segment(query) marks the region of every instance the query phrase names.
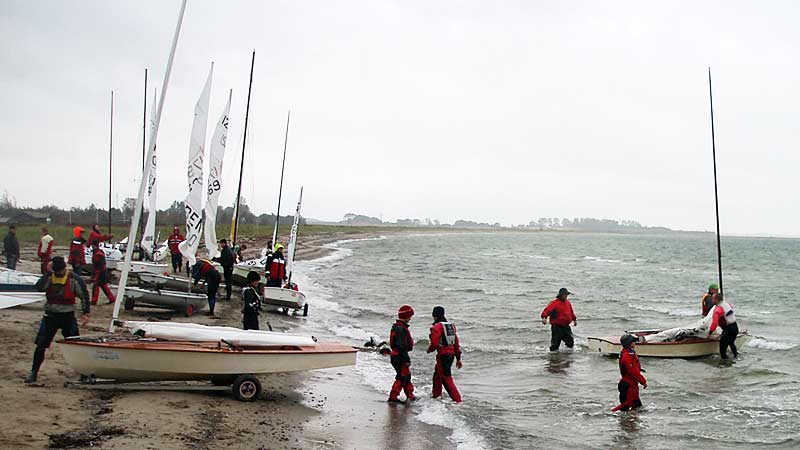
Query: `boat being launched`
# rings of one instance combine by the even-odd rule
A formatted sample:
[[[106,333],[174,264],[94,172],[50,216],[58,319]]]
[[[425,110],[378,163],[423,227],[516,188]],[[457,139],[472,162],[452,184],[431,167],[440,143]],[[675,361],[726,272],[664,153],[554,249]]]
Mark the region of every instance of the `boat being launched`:
[[[275,306],[283,308],[285,313],[288,313],[288,309],[301,310],[303,311],[303,316],[308,316],[308,306],[305,295],[302,292],[287,288],[271,287],[264,287],[262,304],[266,305]]]
[[[636,352],[639,356],[648,357],[673,358],[696,358],[709,356],[719,352],[719,337],[704,338],[689,336],[676,340],[651,339],[664,331],[660,330],[639,330],[627,332],[639,338],[636,347]],[[620,342],[620,335],[610,337],[587,337],[589,351],[609,355],[618,355],[622,349]],[[746,331],[740,332],[735,342],[737,347],[741,347],[750,339],[750,335]]]

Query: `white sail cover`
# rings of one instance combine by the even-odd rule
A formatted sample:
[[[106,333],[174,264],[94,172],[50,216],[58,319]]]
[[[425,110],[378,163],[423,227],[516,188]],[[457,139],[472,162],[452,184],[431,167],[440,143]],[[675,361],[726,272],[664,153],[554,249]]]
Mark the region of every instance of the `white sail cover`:
[[[300,213],[303,193],[303,189],[301,186],[300,196],[298,201],[293,223],[289,239],[287,260],[286,267],[286,271],[290,279],[293,269],[294,257],[298,232]]]
[[[152,163],[146,187],[144,207],[148,213],[148,217],[141,240],[141,245],[150,257],[154,256],[155,248],[155,225],[157,206],[156,207],[157,196],[156,173],[156,148],[154,145],[151,163]],[[152,131],[155,126],[155,119],[156,101],[154,96],[153,101],[153,105],[151,109],[151,140],[152,138]]]
[[[188,258],[191,266],[196,263],[196,254],[200,241],[202,229],[203,216],[202,203],[204,188],[203,168],[205,148],[205,139],[207,128],[211,84],[213,72],[213,62],[203,91],[195,107],[195,115],[191,134],[188,165],[188,192],[185,202],[186,224],[187,228],[186,239],[178,245],[182,255]]]
[[[261,346],[316,346],[316,341],[314,337],[276,332],[253,330],[243,330],[231,327],[209,326],[191,323],[142,322],[138,321],[125,321],[124,326],[129,329],[131,333],[159,339],[188,341],[195,342],[219,342],[224,341],[236,346],[246,346],[250,347]]]
[[[713,307],[712,310],[703,318],[687,326],[674,328],[662,331],[658,333],[644,336],[645,342],[649,343],[666,342],[676,342],[692,338],[706,339],[708,335],[713,316]],[[721,334],[721,329],[718,327],[710,338],[713,339],[718,339]]]
[[[41,276],[35,274],[19,271],[4,268],[0,268],[0,284],[29,285],[35,285],[38,280]]]
[[[208,258],[213,258],[218,256],[217,239],[215,227],[216,225],[216,215],[221,193],[223,160],[226,146],[232,90],[223,113],[217,124],[210,146],[209,155],[209,171],[207,188],[208,196],[205,208],[205,243],[208,253]]]

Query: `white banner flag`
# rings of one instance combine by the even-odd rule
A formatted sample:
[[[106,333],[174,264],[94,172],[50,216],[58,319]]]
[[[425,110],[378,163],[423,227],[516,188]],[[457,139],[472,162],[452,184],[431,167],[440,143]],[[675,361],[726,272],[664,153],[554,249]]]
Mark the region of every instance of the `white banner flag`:
[[[209,153],[209,173],[207,187],[207,200],[205,208],[205,242],[209,258],[218,257],[217,239],[215,227],[216,225],[216,215],[221,192],[223,160],[226,146],[227,135],[229,123],[229,116],[232,93],[232,89],[229,94],[229,99],[221,117],[217,124],[210,146]]]
[[[156,204],[157,198],[156,171],[156,148],[154,147],[152,160],[152,164],[146,188],[146,200],[143,207],[148,211],[148,217],[142,237],[141,245],[152,258],[155,246],[155,223],[157,208]],[[156,101],[154,94],[153,105],[151,111],[151,131],[155,126]]]
[[[182,255],[186,256],[189,260],[190,265],[194,265],[196,261],[196,253],[199,246],[202,229],[203,218],[202,213],[202,201],[204,189],[203,168],[205,144],[205,139],[207,128],[211,84],[213,72],[213,63],[212,63],[205,86],[195,108],[195,115],[191,134],[187,175],[188,173],[188,194],[185,200],[186,223],[187,229],[186,239],[178,245]]]

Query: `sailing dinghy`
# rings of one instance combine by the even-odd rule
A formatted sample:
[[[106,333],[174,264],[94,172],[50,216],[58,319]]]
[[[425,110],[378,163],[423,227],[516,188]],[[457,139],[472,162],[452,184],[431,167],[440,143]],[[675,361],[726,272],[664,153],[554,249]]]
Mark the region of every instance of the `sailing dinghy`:
[[[288,281],[285,287],[264,287],[262,303],[268,305],[282,307],[287,315],[289,309],[298,310],[302,310],[304,316],[308,316],[308,305],[306,302],[306,296],[298,290],[293,289],[296,285],[292,283],[292,277],[299,223],[301,205],[302,201],[303,190],[301,187],[300,197],[298,202],[290,235],[287,252],[286,271],[288,275]]]

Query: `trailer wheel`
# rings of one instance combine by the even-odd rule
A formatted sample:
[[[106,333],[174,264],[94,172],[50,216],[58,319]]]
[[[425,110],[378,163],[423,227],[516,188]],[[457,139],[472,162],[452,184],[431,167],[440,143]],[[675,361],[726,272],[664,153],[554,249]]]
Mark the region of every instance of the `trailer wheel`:
[[[246,401],[248,402],[253,401],[260,395],[262,388],[260,381],[254,375],[239,375],[235,380],[232,387],[233,394],[236,399],[240,401]]]
[[[308,311],[309,307],[308,303],[306,303],[303,308],[303,316],[306,317],[308,316]]]
[[[192,316],[194,312],[194,308],[192,304],[190,303],[186,305],[183,312],[184,312],[185,317],[190,317]]]
[[[129,298],[125,298],[123,304],[124,310],[129,311],[135,310],[134,309],[135,305],[135,301],[133,299]]]

